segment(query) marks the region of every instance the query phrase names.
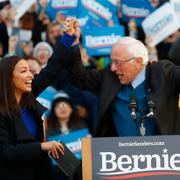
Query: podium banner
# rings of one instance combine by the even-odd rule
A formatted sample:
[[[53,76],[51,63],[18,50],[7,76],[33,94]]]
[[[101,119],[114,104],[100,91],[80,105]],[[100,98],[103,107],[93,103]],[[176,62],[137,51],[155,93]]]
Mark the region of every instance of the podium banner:
[[[180,146],[179,142],[180,136],[158,136],[136,137],[129,137],[119,138],[121,137],[113,138],[93,138],[88,142],[91,142],[91,157],[92,161],[90,169],[92,169],[92,175],[87,175],[92,178],[86,178],[83,170],[83,178],[87,180],[110,180],[119,179],[148,180],[175,180],[180,179]],[[83,149],[85,148],[83,145]]]

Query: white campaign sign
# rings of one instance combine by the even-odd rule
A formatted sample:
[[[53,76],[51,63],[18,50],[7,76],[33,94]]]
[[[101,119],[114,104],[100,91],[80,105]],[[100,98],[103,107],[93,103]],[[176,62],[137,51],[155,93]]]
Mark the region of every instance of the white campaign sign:
[[[11,2],[12,6],[16,8],[17,13],[14,19],[16,21],[20,19],[27,11],[37,0],[11,0]]]
[[[0,2],[3,2],[7,0],[5,0],[0,0]]]
[[[172,0],[169,2],[171,2],[174,8],[174,10],[177,15],[179,19],[180,22],[180,0]]]
[[[12,7],[16,8],[20,6],[23,2],[25,0],[10,0],[10,3]]]
[[[144,31],[146,35],[150,37],[152,41],[151,41],[150,45],[155,46],[162,41],[167,37],[176,31],[180,28],[180,23],[174,10],[172,4],[168,3],[165,3],[164,5],[159,8],[153,13],[148,16],[142,23],[142,26]]]

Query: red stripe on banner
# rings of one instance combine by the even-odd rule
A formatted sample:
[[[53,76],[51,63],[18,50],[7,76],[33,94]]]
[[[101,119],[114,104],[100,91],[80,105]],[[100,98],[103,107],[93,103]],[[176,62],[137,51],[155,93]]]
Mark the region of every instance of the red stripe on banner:
[[[148,173],[144,173],[138,174],[140,173],[136,174],[127,175],[119,176],[112,176],[104,177],[103,175],[102,179],[107,180],[112,180],[117,179],[115,180],[122,179],[128,179],[140,177],[153,176],[168,175],[180,175],[180,173],[176,172],[146,172]]]

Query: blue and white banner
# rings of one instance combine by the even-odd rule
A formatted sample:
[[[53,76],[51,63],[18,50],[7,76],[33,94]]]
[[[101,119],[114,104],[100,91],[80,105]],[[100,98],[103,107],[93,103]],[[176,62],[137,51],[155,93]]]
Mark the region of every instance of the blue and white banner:
[[[13,8],[17,8],[22,4],[24,0],[10,0],[10,3]],[[1,1],[0,0],[0,2],[1,2]]]
[[[176,15],[172,6],[172,4],[168,3],[166,3],[149,16],[142,22],[142,26],[146,35],[152,40],[150,44],[150,45],[155,46],[180,28],[180,23]]]
[[[83,9],[82,11],[81,9],[81,12],[78,16],[78,21],[81,28],[86,27],[90,27],[95,26],[92,21],[91,17],[89,16],[88,12]]]
[[[153,8],[148,0],[121,0],[121,7],[122,17],[125,22],[127,22],[131,19],[135,19],[136,23],[139,25],[141,25],[141,23],[144,19],[145,18],[152,13],[155,9]]]
[[[103,0],[95,0],[103,6],[110,10],[110,12],[115,13],[116,13],[117,16],[117,6],[118,8],[117,4],[117,0],[116,1],[116,2],[112,0],[105,0],[107,1]]]
[[[90,20],[91,25],[89,24],[87,24],[89,27],[93,25],[96,26],[101,27],[107,25],[110,20],[112,20],[116,25],[117,21],[117,6],[108,1],[100,0],[81,0],[79,8],[81,12],[80,13],[78,17],[78,18],[88,16]]]
[[[89,133],[88,129],[86,127],[85,129],[77,130],[78,131],[73,131],[70,133],[66,135],[56,135],[47,137],[47,140],[50,141],[54,140],[58,141],[62,141],[71,151],[72,152],[73,152],[76,157],[81,160],[82,158],[81,141],[82,138],[87,137],[87,136]]]
[[[118,39],[124,36],[124,27],[122,26],[116,26],[112,27],[106,27],[100,28],[96,27],[88,28],[84,28],[82,29],[83,39],[83,47],[85,47],[89,56],[106,55],[110,55],[111,49],[114,44],[118,41]]]
[[[41,93],[37,98],[37,101],[47,108],[48,109],[52,108],[51,107],[51,103],[53,99],[53,98],[58,92],[56,89],[51,86],[49,86],[42,92]]]
[[[172,3],[174,10],[177,15],[180,21],[180,0],[171,0],[170,2]]]
[[[46,13],[50,18],[51,20],[55,20],[56,18],[56,16],[57,12],[61,12],[62,13],[66,16],[77,16],[78,14],[78,0],[50,0],[46,8]]]
[[[118,6],[118,1],[116,0],[106,0],[109,2],[114,6]]]
[[[155,180],[180,180],[180,149],[179,140],[180,136],[145,136],[143,137],[126,137],[102,138],[92,138],[91,144],[92,152],[92,180]],[[87,162],[83,162],[84,164]]]
[[[19,20],[29,9],[34,3],[36,3],[37,0],[30,0],[32,1],[26,0],[10,0],[10,2],[13,8],[14,7],[16,10],[16,14],[14,18],[15,21]]]

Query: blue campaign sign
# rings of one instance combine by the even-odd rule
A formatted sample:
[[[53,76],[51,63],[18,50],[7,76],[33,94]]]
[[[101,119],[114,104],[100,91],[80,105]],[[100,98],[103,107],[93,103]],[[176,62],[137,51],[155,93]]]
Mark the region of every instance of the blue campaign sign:
[[[47,140],[50,141],[52,140],[61,141],[72,151],[70,152],[73,152],[76,157],[81,160],[82,158],[81,143],[81,139],[85,137],[89,134],[89,132],[87,128],[79,130],[76,131],[73,131],[70,133],[66,135],[56,135],[47,137]]]
[[[86,27],[90,27],[95,26],[92,21],[92,19],[88,14],[88,12],[84,9],[82,9],[80,14],[78,16],[78,21],[81,28]],[[99,26],[101,26],[100,24]]]
[[[111,180],[115,179],[118,180],[123,179],[132,180],[176,180],[180,179],[180,152],[179,135],[169,136],[155,136],[133,137],[127,137],[93,138],[91,139],[92,159],[92,180]],[[86,161],[85,156],[82,160]]]
[[[78,18],[84,16],[88,16],[90,20],[89,23],[92,23],[92,25],[100,27],[107,25],[108,21],[111,20],[115,21],[115,23],[117,22],[115,18],[116,16],[117,18],[117,6],[114,5],[108,1],[98,0],[81,0],[79,5],[80,13],[78,17]],[[90,24],[87,25],[90,26]]]
[[[106,27],[100,28],[96,27],[86,28],[82,28],[83,42],[83,47],[86,48],[87,52],[89,56],[106,55],[110,55],[111,50],[112,46],[116,43],[118,39],[124,36],[124,27],[122,26],[116,26],[112,27]]]
[[[124,21],[127,22],[130,20],[128,19],[135,19],[135,20],[139,26],[140,24],[141,26],[141,23],[144,19],[145,18],[155,10],[155,8],[153,8],[148,0],[135,0],[137,1],[131,0],[121,0],[121,8],[122,16]]]
[[[115,13],[117,13],[117,1],[116,3],[113,1],[109,0],[103,1],[105,0],[95,0],[98,2],[104,6],[104,7],[108,8],[111,12]],[[118,14],[116,14],[116,15],[117,15]]]
[[[52,100],[53,100],[53,98],[55,95],[56,94],[59,92],[54,88],[51,86],[49,86],[42,92],[41,93],[37,98],[38,102],[40,103],[47,108],[50,109]]]
[[[59,12],[63,13],[66,16],[77,16],[78,14],[78,5],[79,1],[77,0],[50,0],[46,8],[46,14],[51,18],[49,19],[54,20],[56,17],[56,13]]]

